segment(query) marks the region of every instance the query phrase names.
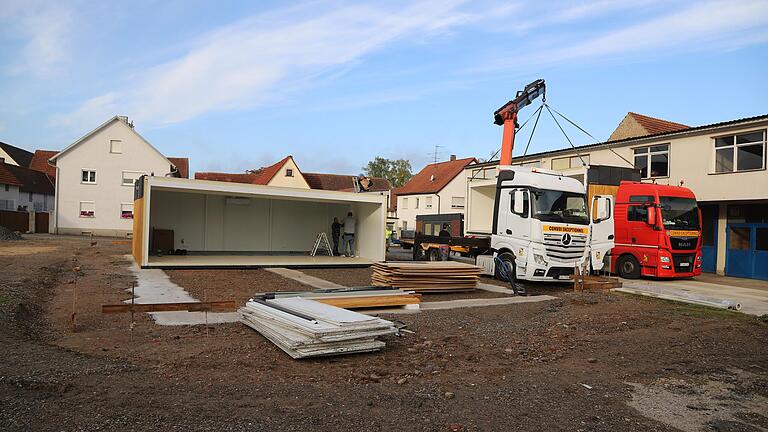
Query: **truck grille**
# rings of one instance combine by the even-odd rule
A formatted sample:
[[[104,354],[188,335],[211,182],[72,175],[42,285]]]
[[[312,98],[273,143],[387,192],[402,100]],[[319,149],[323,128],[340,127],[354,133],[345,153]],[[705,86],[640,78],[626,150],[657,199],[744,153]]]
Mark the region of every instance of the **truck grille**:
[[[563,233],[544,233],[544,245],[548,255],[560,261],[571,262],[577,262],[583,255],[586,247],[587,235],[581,234],[570,233],[570,241],[567,245],[563,243]]]
[[[694,271],[695,254],[673,254],[672,257],[675,272],[689,273]]]
[[[669,237],[671,246],[673,250],[695,250],[698,243],[698,237],[673,237]]]

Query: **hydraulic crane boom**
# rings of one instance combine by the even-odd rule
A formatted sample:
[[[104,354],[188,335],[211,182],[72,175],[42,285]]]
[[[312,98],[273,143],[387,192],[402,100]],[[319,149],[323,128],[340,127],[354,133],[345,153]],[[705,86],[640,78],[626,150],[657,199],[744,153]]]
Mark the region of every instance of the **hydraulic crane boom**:
[[[498,125],[503,125],[502,147],[500,157],[500,165],[510,165],[512,161],[512,155],[514,144],[515,134],[517,127],[517,114],[520,109],[532,103],[536,98],[545,94],[545,83],[543,79],[539,79],[527,85],[522,91],[518,91],[516,97],[494,112],[494,123]]]

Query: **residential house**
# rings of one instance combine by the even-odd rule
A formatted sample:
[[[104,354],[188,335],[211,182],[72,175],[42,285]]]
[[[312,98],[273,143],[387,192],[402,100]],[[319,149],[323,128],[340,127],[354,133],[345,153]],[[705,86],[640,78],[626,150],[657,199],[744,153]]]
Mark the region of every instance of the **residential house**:
[[[54,210],[54,185],[51,180],[45,173],[7,162],[4,158],[0,156],[0,210],[9,210],[47,212]]]
[[[320,173],[306,173],[301,171],[293,157],[289,155],[272,165],[243,173],[203,172],[196,172],[195,179],[202,180],[219,181],[288,187],[308,189],[355,192],[355,182],[356,176]],[[372,183],[369,191],[389,191],[391,187],[389,181],[383,178],[371,178]]]
[[[167,158],[137,132],[125,116],[114,116],[61,151],[49,158],[48,162],[55,165],[56,209],[54,224],[55,232],[61,234],[87,234],[111,236],[130,236],[132,232],[134,181],[143,175],[157,176],[188,177],[188,160],[184,158]]]
[[[393,194],[396,198],[397,225],[398,231],[416,229],[416,216],[421,215],[455,213],[464,213],[467,180],[463,173],[465,167],[471,163],[476,162],[475,158],[469,158],[457,159],[455,155],[451,155],[449,161],[429,164],[413,177],[403,186],[394,190]]]
[[[0,157],[4,160],[6,164],[29,168],[33,153],[6,143],[0,142]]]
[[[583,164],[622,166],[630,166],[640,169],[644,181],[689,187],[697,195],[703,220],[703,267],[705,271],[734,276],[768,279],[768,172],[766,168],[766,132],[768,128],[768,114],[696,126],[689,126],[628,112],[608,141],[566,149],[537,153],[515,158],[515,164],[537,166],[560,171],[567,175],[584,180]],[[467,205],[472,207],[471,218],[466,220],[467,230],[481,232],[489,230],[493,211],[493,202],[498,161],[468,165],[462,176],[468,180],[469,195]]]

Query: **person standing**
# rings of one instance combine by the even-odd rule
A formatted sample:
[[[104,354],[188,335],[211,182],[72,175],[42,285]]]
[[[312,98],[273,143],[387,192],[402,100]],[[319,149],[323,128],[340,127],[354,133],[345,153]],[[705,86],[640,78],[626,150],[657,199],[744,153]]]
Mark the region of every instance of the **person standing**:
[[[344,233],[343,236],[342,251],[345,256],[349,257],[354,255],[354,245],[356,226],[356,221],[353,217],[353,212],[348,212],[347,216],[343,222],[343,229]],[[349,253],[347,250],[347,246],[349,246]]]
[[[332,238],[333,246],[333,256],[339,256],[338,248],[340,236],[341,228],[342,226],[338,219],[338,217],[334,217],[331,229]]]

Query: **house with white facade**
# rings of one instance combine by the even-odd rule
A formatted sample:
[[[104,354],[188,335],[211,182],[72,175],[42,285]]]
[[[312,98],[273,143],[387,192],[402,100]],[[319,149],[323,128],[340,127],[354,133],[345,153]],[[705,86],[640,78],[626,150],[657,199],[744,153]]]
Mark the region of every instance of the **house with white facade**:
[[[448,161],[433,163],[426,166],[403,186],[393,190],[392,195],[396,197],[397,231],[412,230],[416,228],[416,216],[421,215],[458,213],[464,213],[467,180],[463,173],[465,167],[471,163],[477,162],[474,157],[458,159],[453,154]]]
[[[585,182],[584,165],[603,165],[638,168],[643,181],[688,187],[696,194],[702,217],[703,271],[733,276],[768,280],[768,114],[696,126],[690,126],[629,112],[607,141],[567,149],[542,152],[514,158],[513,165],[535,166],[558,171]],[[463,175],[468,183],[467,207],[470,211],[466,223],[468,233],[489,233],[492,220],[498,161],[467,165]]]
[[[137,132],[126,116],[114,116],[49,159],[48,163],[55,166],[56,209],[53,226],[57,234],[120,236],[131,236],[133,227],[134,182],[143,175],[188,178],[188,160],[184,158],[167,158]]]

